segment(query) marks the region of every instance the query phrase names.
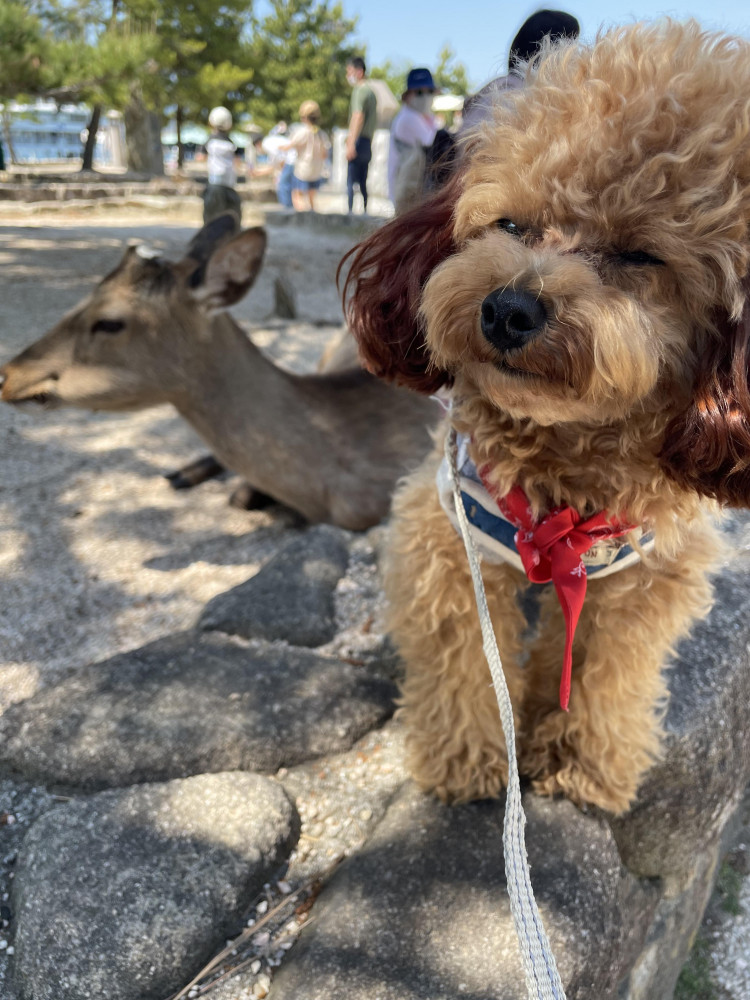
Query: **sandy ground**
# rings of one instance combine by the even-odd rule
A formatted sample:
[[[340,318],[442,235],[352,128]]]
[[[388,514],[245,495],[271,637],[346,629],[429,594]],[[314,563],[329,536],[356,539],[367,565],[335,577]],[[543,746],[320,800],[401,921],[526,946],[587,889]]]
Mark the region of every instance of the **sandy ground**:
[[[29,695],[61,673],[191,625],[206,600],[249,577],[277,546],[288,519],[278,511],[243,513],[227,506],[231,483],[213,480],[192,491],[173,492],[163,475],[208,450],[170,407],[120,415],[67,410],[23,410],[3,404],[0,412],[0,709]],[[144,240],[176,260],[200,221],[198,200],[193,210],[161,218],[143,210],[38,212],[0,227],[0,361],[8,360],[50,327],[90,289],[95,281],[115,266],[128,240]],[[334,284],[335,267],[354,237],[280,226],[271,228],[265,268],[255,288],[233,311],[270,355],[295,370],[311,369],[342,316]],[[264,321],[273,309],[273,279],[283,271],[296,289],[301,323],[286,328]]]

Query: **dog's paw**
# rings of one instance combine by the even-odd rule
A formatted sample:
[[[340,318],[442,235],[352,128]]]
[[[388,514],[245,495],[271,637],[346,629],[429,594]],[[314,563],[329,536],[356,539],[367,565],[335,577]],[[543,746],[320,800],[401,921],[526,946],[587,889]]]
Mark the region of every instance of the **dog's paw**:
[[[574,802],[578,807],[595,806],[614,815],[621,814],[628,809],[635,795],[635,788],[606,788],[598,781],[589,775],[575,763],[569,763],[556,771],[537,778],[533,783],[533,788],[538,794],[552,797],[562,795]]]
[[[460,758],[438,759],[432,756],[420,756],[412,751],[409,757],[409,770],[421,788],[434,794],[444,802],[452,804],[458,804],[474,800],[499,797],[503,790],[507,785],[508,769],[506,759],[497,758],[478,764],[469,762]]]
[[[486,769],[466,780],[457,782],[449,780],[434,787],[435,794],[443,801],[449,804],[458,804],[482,799],[497,798],[507,786],[507,764],[504,768]]]
[[[520,772],[532,779],[533,788],[538,794],[552,797],[563,795],[580,807],[589,805],[596,806],[612,814],[625,812],[635,797],[637,787],[636,776],[630,772],[618,775],[607,773],[598,766],[586,763],[573,745],[567,742],[563,734],[556,732],[554,738],[550,738],[549,727],[555,724],[551,716],[522,749],[520,756]]]

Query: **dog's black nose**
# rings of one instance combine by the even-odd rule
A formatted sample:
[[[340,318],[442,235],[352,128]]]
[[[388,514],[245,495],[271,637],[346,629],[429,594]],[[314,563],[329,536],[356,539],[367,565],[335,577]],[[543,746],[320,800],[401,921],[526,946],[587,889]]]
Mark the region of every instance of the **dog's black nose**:
[[[536,296],[528,292],[509,289],[496,289],[485,298],[481,307],[481,329],[488,341],[501,351],[506,351],[520,348],[542,331],[547,319],[547,314],[543,305]]]

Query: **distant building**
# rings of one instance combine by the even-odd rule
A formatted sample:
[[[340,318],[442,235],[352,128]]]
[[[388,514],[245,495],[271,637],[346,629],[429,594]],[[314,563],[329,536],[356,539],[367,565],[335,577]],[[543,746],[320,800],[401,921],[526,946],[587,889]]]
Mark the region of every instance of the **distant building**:
[[[10,119],[10,138],[17,161],[27,163],[59,161],[82,157],[90,109],[83,105],[57,105],[54,101],[40,101],[27,105],[10,102],[6,111]],[[116,112],[110,112],[103,116],[98,132],[94,160],[96,165],[123,166],[124,132],[121,116]]]

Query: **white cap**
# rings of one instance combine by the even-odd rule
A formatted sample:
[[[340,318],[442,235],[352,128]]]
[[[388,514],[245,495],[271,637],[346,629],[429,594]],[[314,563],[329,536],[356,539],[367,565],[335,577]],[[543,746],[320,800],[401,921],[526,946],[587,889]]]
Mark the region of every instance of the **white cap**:
[[[211,127],[223,131],[229,131],[232,126],[232,116],[228,109],[222,106],[212,108],[209,114],[208,120]]]

